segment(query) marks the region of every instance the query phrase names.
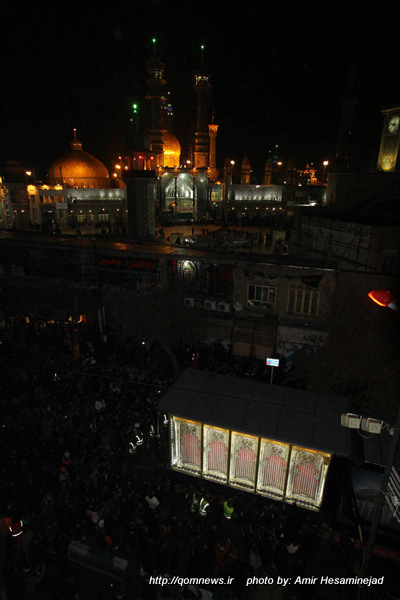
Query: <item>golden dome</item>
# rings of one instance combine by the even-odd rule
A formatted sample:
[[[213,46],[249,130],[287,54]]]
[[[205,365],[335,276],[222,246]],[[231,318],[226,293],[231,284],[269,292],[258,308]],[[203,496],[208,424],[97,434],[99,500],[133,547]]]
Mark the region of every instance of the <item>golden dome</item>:
[[[68,187],[90,188],[109,187],[110,183],[110,178],[107,168],[95,157],[82,149],[82,144],[74,132],[74,138],[70,144],[70,150],[66,152],[60,157],[52,163],[48,171],[48,176],[50,184],[64,184]]]
[[[168,129],[163,132],[163,167],[176,167],[180,165],[181,147],[177,139]]]

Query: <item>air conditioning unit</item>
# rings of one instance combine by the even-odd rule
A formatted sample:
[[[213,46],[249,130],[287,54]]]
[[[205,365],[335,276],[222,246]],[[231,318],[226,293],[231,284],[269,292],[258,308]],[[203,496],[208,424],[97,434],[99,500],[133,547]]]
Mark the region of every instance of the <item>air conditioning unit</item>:
[[[204,309],[209,310],[216,310],[217,308],[217,302],[215,301],[209,300],[205,300],[204,303]]]
[[[218,302],[218,307],[217,305],[218,311],[225,312],[229,312],[230,310],[230,304],[225,302]]]
[[[345,427],[350,428],[358,429],[360,428],[361,418],[359,415],[350,413],[346,413],[341,415],[341,425]]]
[[[184,298],[184,305],[190,307],[194,307],[195,301],[195,300],[196,299],[192,298],[187,297],[189,298]]]
[[[361,428],[362,430],[370,433],[374,433],[378,434],[381,433],[382,426],[382,422],[379,420],[371,418],[362,418],[361,424]]]

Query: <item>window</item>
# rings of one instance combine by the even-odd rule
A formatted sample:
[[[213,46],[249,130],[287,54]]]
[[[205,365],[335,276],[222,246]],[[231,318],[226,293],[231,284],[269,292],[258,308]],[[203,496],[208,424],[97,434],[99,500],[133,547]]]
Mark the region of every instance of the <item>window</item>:
[[[288,304],[288,313],[310,315],[317,315],[319,302],[319,292],[308,288],[302,285],[290,284]]]
[[[255,285],[251,284],[248,288],[248,307],[261,307],[272,311],[275,309],[276,295],[276,287],[259,285]]]

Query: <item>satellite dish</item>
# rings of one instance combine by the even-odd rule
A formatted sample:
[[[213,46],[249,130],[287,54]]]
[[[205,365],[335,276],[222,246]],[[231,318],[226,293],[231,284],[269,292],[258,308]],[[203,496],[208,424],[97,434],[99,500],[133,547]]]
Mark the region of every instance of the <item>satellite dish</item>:
[[[233,305],[234,310],[238,311],[242,310],[243,306],[242,303],[238,302],[235,302]]]

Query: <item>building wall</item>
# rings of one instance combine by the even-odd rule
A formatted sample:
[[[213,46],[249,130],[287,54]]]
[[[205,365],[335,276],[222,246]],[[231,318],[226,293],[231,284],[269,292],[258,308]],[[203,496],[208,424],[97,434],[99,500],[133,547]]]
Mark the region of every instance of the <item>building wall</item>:
[[[336,261],[341,269],[348,269],[352,271],[369,272],[382,272],[384,265],[384,259],[388,252],[396,253],[400,247],[400,226],[395,224],[379,225],[322,217],[303,215],[301,220],[292,228],[289,245],[289,250],[297,257],[321,259],[328,258]]]
[[[105,245],[99,240],[89,247],[78,240],[69,244],[45,243],[22,242],[17,239],[12,242],[8,240],[0,240],[0,265],[5,274],[50,282],[60,280],[73,283],[81,288],[80,294],[91,295],[93,289],[102,292],[104,298],[127,291],[151,294],[152,290],[163,290],[176,294],[177,302],[181,302],[195,311],[201,310],[210,324],[204,330],[204,339],[215,337],[231,340],[236,353],[264,360],[274,354],[279,347],[281,352],[306,345],[315,345],[329,327],[335,295],[336,272],[332,269],[275,263],[261,263],[254,260],[205,252],[198,253],[179,249],[165,248],[158,252],[140,245],[128,244],[124,251]],[[118,319],[116,308],[111,302],[107,308]],[[306,335],[299,334],[301,327],[306,329]]]
[[[284,318],[289,318],[295,321],[300,321],[305,319],[316,322],[328,322],[331,316],[336,279],[334,270],[311,269],[303,267],[274,264],[265,265],[261,264],[239,263],[235,271],[235,301],[241,303],[245,310],[254,314],[262,312]]]
[[[262,201],[275,202],[281,202],[283,195],[283,186],[275,185],[259,185],[237,184],[228,185],[227,198],[228,201],[237,202],[247,201],[252,202]]]

